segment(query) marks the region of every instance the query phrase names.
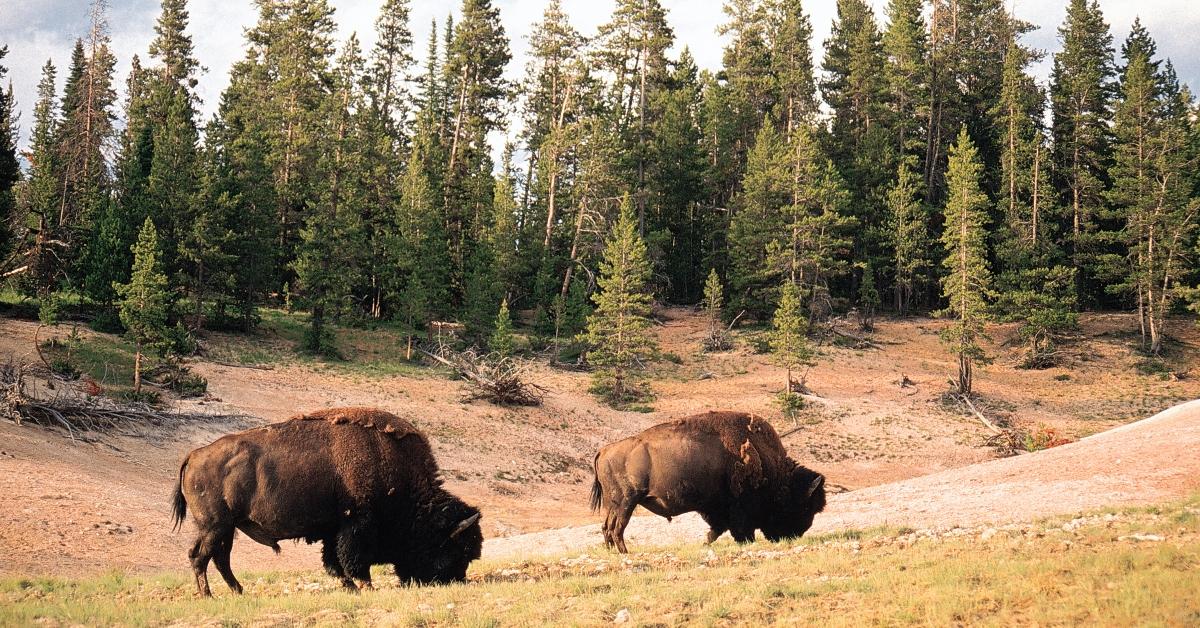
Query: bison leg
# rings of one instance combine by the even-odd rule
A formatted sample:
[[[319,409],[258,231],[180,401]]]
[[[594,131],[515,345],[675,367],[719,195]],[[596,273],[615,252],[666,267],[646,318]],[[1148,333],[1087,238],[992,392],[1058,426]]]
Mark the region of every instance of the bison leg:
[[[344,524],[337,534],[336,545],[336,553],[343,572],[349,577],[359,581],[362,588],[372,589],[370,571],[371,562],[369,552],[370,546],[363,541],[369,530],[370,523],[361,519],[357,519]]]
[[[752,543],[755,539],[755,531],[754,526],[749,523],[740,509],[736,509],[731,515],[729,528],[731,535],[737,543],[741,544]]]
[[[633,512],[636,508],[640,499],[645,496],[633,495],[631,496],[626,496],[625,500],[616,508],[613,511],[614,515],[611,531],[612,538],[619,553],[629,553],[623,537],[624,532],[629,522]]]
[[[232,528],[229,532],[218,538],[213,550],[213,555],[212,559],[214,564],[226,583],[236,594],[243,594],[243,588],[234,575],[231,569],[230,563],[230,559],[234,534]]]
[[[728,525],[722,517],[713,515],[708,513],[702,513],[700,517],[711,527],[706,536],[706,544],[712,544],[723,534],[728,530]]]
[[[217,549],[221,535],[219,531],[211,529],[201,529],[192,548],[189,553],[199,595],[210,598],[212,595],[207,576],[207,567]]]
[[[344,572],[339,558],[337,552],[337,545],[336,540],[331,539],[327,539],[322,542],[322,561],[327,573],[331,576],[340,580],[344,588],[354,591],[358,590],[357,586],[351,578]]]

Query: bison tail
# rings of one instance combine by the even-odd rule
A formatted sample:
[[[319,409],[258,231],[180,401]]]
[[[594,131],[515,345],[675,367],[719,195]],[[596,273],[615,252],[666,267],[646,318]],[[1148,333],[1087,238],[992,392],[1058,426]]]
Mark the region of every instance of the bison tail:
[[[187,504],[182,489],[182,482],[183,474],[187,464],[186,458],[180,468],[174,491],[172,512],[173,522],[173,531],[177,531],[181,528],[186,515]]]
[[[591,492],[590,505],[592,512],[598,512],[601,506],[603,490],[598,478],[598,468],[595,466],[598,461],[599,453],[597,453],[593,466],[594,474],[594,479]]]

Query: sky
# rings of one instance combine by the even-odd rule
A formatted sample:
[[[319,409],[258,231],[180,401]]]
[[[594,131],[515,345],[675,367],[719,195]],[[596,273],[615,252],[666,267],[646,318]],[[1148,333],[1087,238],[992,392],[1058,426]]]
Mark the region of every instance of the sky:
[[[0,46],[8,45],[9,53],[2,62],[8,68],[17,101],[22,147],[28,140],[40,68],[50,58],[58,69],[60,92],[74,39],[86,34],[89,0],[0,0]],[[1139,16],[1157,42],[1160,56],[1172,59],[1182,80],[1196,92],[1200,92],[1200,12],[1197,0],[1099,0],[1118,50],[1135,17]],[[257,13],[251,0],[190,0],[190,32],[200,64],[206,68],[197,88],[205,121],[211,116],[228,81],[228,69],[244,55],[243,31],[256,21]],[[701,68],[718,70],[725,40],[715,32],[725,18],[719,0],[661,0],[676,35],[676,51],[687,45]],[[118,61],[116,81],[121,93],[133,54],[145,60],[159,8],[158,0],[110,0],[109,22],[113,45]],[[527,57],[529,32],[541,17],[546,0],[496,0],[514,57],[506,73],[514,80],[523,76]],[[1017,16],[1040,27],[1026,37],[1026,44],[1052,53],[1058,49],[1057,30],[1064,17],[1067,0],[1007,0]],[[383,0],[331,0],[341,39],[355,31],[367,51],[374,42],[373,23]],[[449,7],[459,4],[448,0],[411,0],[415,55],[421,63],[433,18],[443,24]],[[580,33],[593,35],[597,26],[609,19],[614,0],[562,0],[563,7]],[[835,0],[806,0],[804,4],[814,27],[814,56],[818,63],[835,14]],[[1043,83],[1049,75],[1050,55],[1033,71]],[[870,0],[881,23],[886,0]]]

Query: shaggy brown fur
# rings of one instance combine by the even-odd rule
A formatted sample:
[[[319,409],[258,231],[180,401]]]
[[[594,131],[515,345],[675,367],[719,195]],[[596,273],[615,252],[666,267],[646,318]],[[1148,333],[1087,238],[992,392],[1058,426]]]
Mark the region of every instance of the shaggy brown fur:
[[[278,423],[229,435],[190,453],[182,463],[175,498],[175,523],[180,525],[190,504],[199,536],[190,554],[201,594],[210,595],[205,571],[210,558],[232,589],[241,590],[229,567],[229,554],[235,529],[277,550],[279,539],[298,539],[323,543],[322,559],[329,573],[353,588],[352,578],[370,583],[369,566],[389,562],[403,581],[438,582],[463,579],[469,562],[479,557],[482,542],[478,511],[443,490],[429,442],[410,422],[383,411],[366,408],[344,408],[309,413]]]
[[[738,542],[753,541],[755,528],[772,540],[802,535],[811,525],[813,516],[824,508],[824,477],[790,460],[775,429],[765,420],[753,414],[726,411],[704,413],[657,425],[639,434],[601,448],[594,461],[596,477],[592,493],[592,509],[606,508],[605,542],[625,553],[623,532],[634,509],[639,505],[668,519],[688,511],[698,511],[710,525],[709,543],[728,529]]]

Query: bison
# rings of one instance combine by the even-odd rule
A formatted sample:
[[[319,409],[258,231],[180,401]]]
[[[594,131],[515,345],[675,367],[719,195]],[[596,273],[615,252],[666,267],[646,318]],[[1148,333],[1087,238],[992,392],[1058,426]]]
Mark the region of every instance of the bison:
[[[283,422],[228,435],[189,453],[181,464],[173,502],[175,530],[180,528],[189,508],[198,533],[189,555],[200,595],[211,596],[206,570],[210,559],[233,592],[243,592],[230,568],[230,556],[235,530],[279,552],[279,540],[294,539],[322,543],[322,561],[328,573],[349,589],[357,590],[355,579],[370,587],[370,566],[390,563],[402,582],[439,583],[464,580],[469,564],[480,556],[482,543],[479,511],[443,489],[434,457],[427,438],[408,421],[381,410],[344,407],[297,416]]]
[[[710,527],[706,542],[711,543],[727,530],[738,543],[752,542],[757,528],[771,541],[802,536],[811,526],[815,515],[825,508],[824,476],[790,460],[774,428],[759,416],[737,412],[708,412],[664,423],[601,448],[594,460],[595,477],[591,497],[592,511],[605,510],[603,533],[606,545],[627,554],[623,533],[637,505],[668,519],[686,512],[697,511]]]

